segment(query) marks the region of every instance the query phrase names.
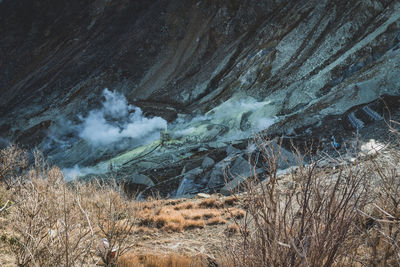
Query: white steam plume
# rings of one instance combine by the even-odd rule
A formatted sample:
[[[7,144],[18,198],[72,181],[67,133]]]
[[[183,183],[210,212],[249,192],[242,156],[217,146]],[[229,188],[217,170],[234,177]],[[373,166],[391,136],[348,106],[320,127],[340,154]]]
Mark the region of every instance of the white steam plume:
[[[82,122],[80,126],[79,136],[94,146],[102,145],[106,145],[120,141],[124,138],[144,139],[140,141],[147,142],[158,139],[160,136],[160,129],[167,129],[167,122],[163,119],[159,117],[148,118],[144,117],[141,109],[128,104],[126,98],[121,94],[117,92],[112,92],[104,88],[103,95],[105,98],[101,109],[91,110],[86,118],[81,118]]]
[[[78,165],[73,166],[75,167],[70,168],[66,168],[62,169],[62,171],[64,175],[65,180],[70,181],[71,181],[85,175],[90,174],[102,174],[106,172],[106,170],[101,170],[93,168],[87,167],[81,167]]]

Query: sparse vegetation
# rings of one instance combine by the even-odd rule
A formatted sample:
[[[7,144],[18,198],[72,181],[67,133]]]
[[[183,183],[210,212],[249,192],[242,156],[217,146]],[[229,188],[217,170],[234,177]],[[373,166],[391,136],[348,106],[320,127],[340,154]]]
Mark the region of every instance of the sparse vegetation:
[[[238,224],[230,224],[226,227],[225,232],[228,237],[232,237],[235,234],[239,232],[239,228]]]
[[[129,254],[121,258],[119,262],[119,266],[124,267],[185,267],[196,266],[200,267],[204,266],[210,266],[207,261],[205,257],[200,255],[195,257],[193,257],[186,255],[182,255],[171,253],[172,254],[162,255],[151,254],[141,255]]]
[[[179,204],[175,206],[174,205],[174,210],[192,209],[193,209],[194,206],[193,203],[188,202],[190,203],[185,203]]]
[[[224,204],[228,206],[232,206],[238,203],[239,202],[239,198],[237,196],[233,195],[233,196],[228,197],[224,199]]]
[[[207,223],[203,220],[219,217],[221,222],[223,221],[222,216],[229,217],[229,214],[224,209],[206,208],[200,208],[202,201],[196,207],[196,203],[187,203],[179,204],[178,209],[170,207],[169,205],[165,206],[160,209],[150,210],[148,209],[144,210],[141,214],[142,219],[141,224],[149,227],[153,227],[169,232],[179,232],[186,230],[197,228],[204,228],[206,224],[209,225],[216,225]],[[186,207],[183,210],[182,207]]]
[[[290,183],[290,187],[280,182],[277,173],[280,150],[267,145],[269,140],[259,139],[258,146],[262,152],[264,163],[268,165],[270,170],[269,174],[263,177],[254,172],[254,176],[243,186],[246,193],[241,196],[246,206],[246,212],[242,220],[227,229],[228,237],[237,231],[241,237],[227,242],[229,254],[221,265],[226,266],[371,266],[390,266],[400,264],[397,232],[400,228],[398,204],[400,200],[399,167],[400,156],[397,144],[392,143],[392,148],[379,155],[372,155],[349,162],[339,158],[335,168],[319,167],[319,160],[313,159],[311,153],[304,155],[310,158],[309,164],[305,164],[303,156],[297,156],[298,166],[286,178]]]
[[[400,155],[397,142],[392,141],[384,152],[367,156],[348,162],[343,159],[329,159],[336,162],[335,169],[320,165],[321,159],[313,159],[311,154],[303,153],[298,158],[298,167],[282,177],[278,177],[279,152],[275,147],[267,147],[268,140],[260,139],[258,143],[265,164],[269,166],[269,172],[265,177],[255,173],[243,186],[244,192],[227,197],[186,200],[172,200],[152,199],[142,202],[126,199],[117,184],[94,181],[89,183],[65,182],[62,172],[58,168],[47,165],[40,153],[36,152],[34,163],[29,166],[26,153],[15,146],[1,151],[2,163],[2,176],[0,191],[0,218],[5,221],[6,231],[1,234],[0,241],[14,255],[16,264],[20,266],[66,266],[102,264],[108,266],[206,266],[211,262],[204,256],[199,256],[193,251],[190,255],[180,252],[144,254],[137,250],[137,240],[152,240],[154,236],[177,235],[188,233],[199,233],[213,227],[226,236],[226,241],[218,240],[214,245],[219,247],[219,266],[391,266],[400,264],[399,232],[400,228],[400,181],[399,177]],[[307,156],[308,164],[304,163]]]
[[[13,184],[18,182],[21,177],[23,172],[28,168],[28,162],[27,153],[23,150],[19,148],[15,145],[12,145],[7,148],[0,150],[0,182],[9,189]]]
[[[223,207],[223,203],[214,198],[208,198],[210,199],[205,199],[201,201],[198,205],[201,208],[221,208]]]
[[[216,218],[212,218],[208,220],[207,220],[206,224],[209,225],[225,224],[228,222],[224,219],[220,217],[214,217]]]

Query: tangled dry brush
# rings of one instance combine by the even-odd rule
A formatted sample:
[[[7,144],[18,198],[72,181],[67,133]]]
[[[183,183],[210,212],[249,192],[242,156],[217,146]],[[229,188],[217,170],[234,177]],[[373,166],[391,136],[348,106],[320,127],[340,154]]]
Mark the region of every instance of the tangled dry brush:
[[[100,264],[104,266],[234,266],[391,266],[400,264],[400,180],[399,173],[400,153],[398,141],[391,141],[383,151],[369,155],[357,156],[351,159],[322,157],[314,158],[313,153],[302,152],[298,159],[297,167],[283,177],[278,177],[277,165],[280,159],[280,152],[266,140],[259,138],[258,145],[263,161],[252,164],[256,169],[259,164],[268,165],[269,173],[262,177],[254,170],[254,176],[243,185],[242,192],[238,192],[224,202],[215,198],[194,203],[177,200],[165,200],[162,208],[151,202],[139,202],[127,199],[116,184],[94,181],[87,183],[65,182],[62,172],[56,167],[48,166],[38,152],[34,152],[34,162],[28,164],[28,154],[14,145],[0,151],[0,178],[1,182],[0,209],[1,216],[11,225],[11,232],[2,234],[1,240],[13,254],[18,266],[71,266]],[[226,224],[228,219],[235,222],[227,228],[227,238],[221,244],[221,254],[212,262],[204,260],[208,257],[188,257],[184,255],[142,256],[134,254],[132,232],[148,231],[157,228],[167,232],[179,232],[196,228],[202,229],[209,225]],[[233,203],[242,203],[243,210],[230,207]],[[334,162],[334,167],[325,165],[327,161]]]

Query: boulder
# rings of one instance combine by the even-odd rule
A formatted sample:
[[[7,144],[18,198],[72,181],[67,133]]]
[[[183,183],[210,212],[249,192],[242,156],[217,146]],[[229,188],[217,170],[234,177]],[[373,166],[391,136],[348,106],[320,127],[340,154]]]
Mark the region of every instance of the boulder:
[[[188,194],[192,193],[192,191],[197,190],[198,186],[195,182],[195,179],[201,175],[203,174],[203,170],[201,168],[197,168],[185,173],[184,177],[181,182],[178,188],[176,193],[176,197],[179,197]]]
[[[199,193],[194,197],[197,199],[204,199],[212,197],[211,196],[211,195],[204,193]]]
[[[286,169],[294,165],[296,165],[296,160],[295,155],[291,152],[278,145],[275,140],[269,142],[265,145],[266,149],[271,156],[275,154],[278,158],[277,161],[277,165],[278,169]]]
[[[181,197],[190,193],[190,191],[194,189],[195,185],[194,181],[190,179],[184,178],[183,179],[180,184],[178,188],[175,196],[177,197]]]
[[[234,179],[239,176],[249,177],[251,174],[251,167],[247,161],[243,157],[239,155],[232,162],[232,158],[228,156],[224,160],[217,163],[211,173],[208,185],[209,188],[216,188],[224,185],[228,181]]]
[[[225,183],[224,172],[225,167],[226,169],[227,164],[226,160],[223,160],[215,164],[214,168],[211,172],[210,177],[208,184],[208,187],[212,189],[215,188],[216,188],[224,184]]]
[[[203,160],[202,164],[202,168],[205,169],[211,168],[213,165],[214,167],[215,161],[209,157],[206,156]]]
[[[131,179],[126,182],[128,182],[134,184],[138,184],[145,185],[149,187],[153,186],[155,185],[151,178],[148,177],[144,175],[140,174],[134,174],[131,178]]]
[[[249,176],[251,173],[251,166],[248,161],[243,158],[243,157],[240,156],[236,158],[232,165],[227,171],[228,175],[233,177],[240,176]]]
[[[224,177],[223,170],[221,169],[214,169],[211,173],[209,181],[207,186],[212,189],[213,188],[215,188],[224,184]]]
[[[229,145],[228,147],[227,145],[226,152],[228,156],[233,156],[242,152],[238,149],[237,149],[231,145]]]
[[[199,168],[195,168],[195,169],[189,171],[184,174],[184,178],[191,180],[193,180],[204,173],[203,169]]]
[[[241,191],[241,187],[247,179],[252,176],[250,172],[248,172],[247,175],[238,175],[236,176],[222,188],[221,187],[220,193],[223,195],[228,196],[232,194],[232,192],[239,191]],[[259,174],[262,173],[262,169],[258,169],[255,171]]]

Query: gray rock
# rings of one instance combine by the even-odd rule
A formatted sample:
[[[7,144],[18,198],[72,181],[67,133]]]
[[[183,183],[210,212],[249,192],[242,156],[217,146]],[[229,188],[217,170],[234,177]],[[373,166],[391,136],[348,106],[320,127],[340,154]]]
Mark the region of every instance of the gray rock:
[[[195,186],[195,184],[193,180],[185,177],[181,182],[178,188],[176,193],[176,197],[180,197],[187,194],[191,192],[191,191]]]
[[[206,156],[203,161],[202,163],[202,167],[203,169],[207,169],[211,167],[215,164],[215,161],[209,157]]]
[[[201,199],[210,198],[211,196],[211,195],[204,193],[199,193],[194,197],[197,199]]]
[[[199,185],[195,183],[196,178],[200,176],[204,173],[202,169],[201,168],[197,168],[185,173],[184,177],[181,182],[178,188],[176,193],[176,197],[180,197],[184,195],[190,194],[199,187]]]
[[[185,173],[184,177],[188,179],[192,179],[193,180],[197,177],[204,173],[203,169],[199,168],[195,168],[195,169],[189,171]]]
[[[282,170],[290,167],[296,165],[296,159],[294,154],[283,148],[278,145],[275,140],[272,141],[266,144],[266,147],[268,152],[272,157],[272,155],[276,155],[278,157],[277,162],[277,167]]]
[[[250,164],[242,157],[240,156],[236,158],[231,167],[229,168],[227,172],[231,175],[230,176],[236,177],[237,176],[249,176],[251,173],[251,168]]]
[[[210,178],[208,183],[208,187],[211,188],[215,188],[220,186],[224,184],[225,182],[224,171],[227,165],[227,163],[224,159],[223,161],[218,162],[214,167],[210,175]]]
[[[139,172],[154,177],[145,170],[172,166],[181,170],[186,163],[170,165],[185,160],[199,151],[218,149],[218,154],[227,152],[230,158],[235,158],[241,151],[226,144],[231,137],[252,138],[252,133],[266,128],[268,119],[277,116],[278,121],[267,129],[271,135],[286,134],[322,121],[330,115],[343,114],[352,107],[370,102],[384,95],[398,95],[400,79],[399,18],[399,1],[359,1],[360,5],[350,16],[337,10],[351,8],[351,1],[315,1],[299,0],[294,12],[286,12],[281,8],[292,8],[288,1],[238,1],[234,6],[228,1],[213,1],[187,1],[187,10],[202,10],[202,28],[198,29],[199,18],[177,7],[183,1],[138,1],[137,5],[128,5],[123,1],[115,1],[111,6],[102,0],[95,12],[85,12],[93,9],[91,1],[65,3],[60,6],[73,12],[63,12],[58,19],[63,24],[86,16],[91,25],[77,25],[56,31],[45,28],[59,6],[46,3],[34,5],[28,13],[34,14],[43,9],[47,15],[33,17],[30,38],[35,41],[26,49],[25,34],[15,34],[15,29],[23,28],[25,21],[18,19],[28,11],[16,1],[3,1],[1,21],[7,25],[0,28],[0,36],[13,36],[4,40],[3,47],[14,47],[4,56],[0,50],[0,58],[6,58],[1,66],[0,85],[2,96],[0,100],[0,136],[33,148],[44,136],[49,122],[62,121],[50,140],[43,140],[41,148],[51,161],[63,168],[76,165],[89,167],[110,160],[128,169],[128,173]],[[112,145],[92,146],[80,140],[76,127],[78,114],[86,114],[99,108],[101,93],[105,86],[124,94],[129,103],[138,103],[146,116],[161,116],[169,122],[176,120],[177,112],[200,110],[199,115],[209,114],[194,124],[192,144],[172,139],[164,134],[162,146],[156,146],[119,157],[133,148],[130,137]],[[278,160],[278,168],[284,169],[293,164],[294,160],[288,151],[281,150]],[[209,183],[223,182],[223,172],[215,169]],[[185,167],[185,171],[202,166],[201,160]],[[169,23],[168,17],[180,18],[184,23]],[[245,164],[233,162],[232,168],[245,169]],[[69,38],[71,30],[77,31],[73,39]],[[361,39],[356,37],[359,32],[366,32]],[[168,176],[174,176],[180,173],[169,171]],[[67,46],[63,46],[64,40],[70,40]],[[111,22],[108,14],[116,17]],[[269,44],[262,50],[260,44]],[[137,160],[127,163],[126,158]],[[171,178],[163,174],[158,178]],[[368,21],[368,31],[363,31]],[[79,31],[81,26],[89,30]],[[27,60],[36,64],[24,64]],[[243,99],[247,95],[255,99]],[[104,42],[112,38],[115,42]],[[182,125],[182,129],[193,129]],[[94,45],[86,46],[87,41]]]
[[[235,192],[236,189],[238,189],[239,185],[243,183],[247,178],[246,179],[241,177],[237,177],[237,178],[233,180],[225,186],[222,189],[221,187],[220,193],[225,196],[228,196]]]
[[[223,170],[221,169],[214,169],[211,173],[210,178],[208,183],[208,187],[211,188],[215,188],[220,186],[224,184],[225,179],[224,178]]]
[[[223,142],[210,142],[207,144],[209,148],[217,149],[225,147],[227,145]]]
[[[231,145],[229,145],[230,146],[227,146],[226,151],[227,155],[230,156],[231,156],[241,153],[241,151],[240,150],[235,148]]]
[[[201,147],[197,150],[200,152],[204,152],[209,150],[205,147]]]
[[[209,188],[216,188],[222,186],[227,182],[235,179],[238,177],[249,177],[251,174],[251,167],[247,161],[243,157],[239,156],[232,162],[232,158],[229,157],[218,163],[215,166],[211,173],[208,185]]]
[[[142,184],[148,186],[148,187],[153,186],[155,185],[151,178],[148,177],[144,175],[140,174],[134,174],[130,180],[129,182],[131,183],[138,184]]]
[[[237,175],[229,182],[222,188],[221,187],[220,193],[226,196],[230,195],[235,192],[238,192],[243,190],[245,186],[245,181],[248,180],[251,175],[246,175],[248,176],[242,175]],[[257,173],[261,173],[263,171],[260,169],[257,170]]]

